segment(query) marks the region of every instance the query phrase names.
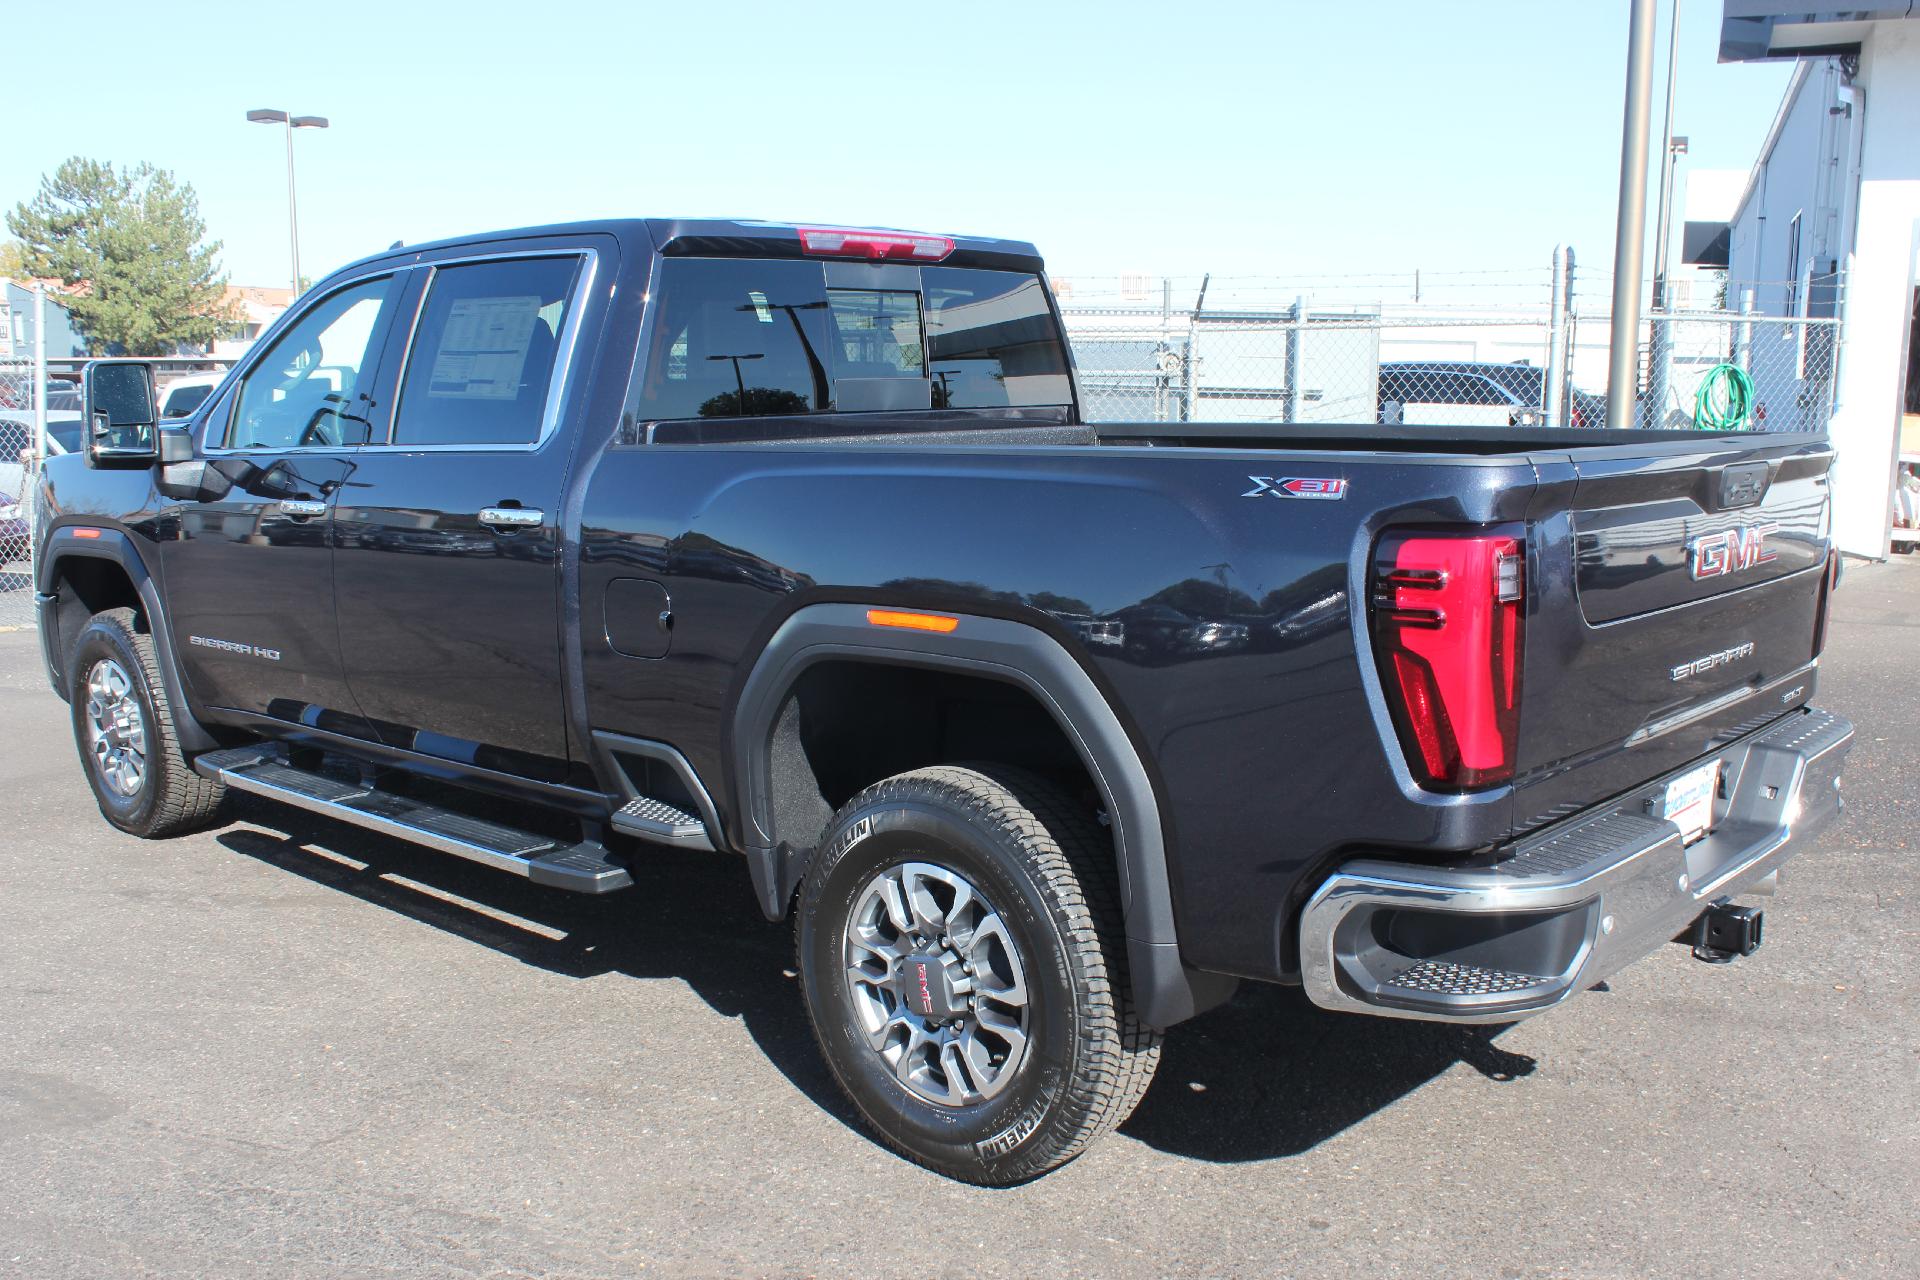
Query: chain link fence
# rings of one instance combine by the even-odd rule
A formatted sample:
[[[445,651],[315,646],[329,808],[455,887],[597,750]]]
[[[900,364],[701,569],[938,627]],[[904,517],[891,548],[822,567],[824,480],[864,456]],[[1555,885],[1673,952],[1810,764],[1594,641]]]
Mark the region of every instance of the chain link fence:
[[[0,631],[34,624],[32,576],[30,572],[31,484],[34,448],[34,368],[30,361],[0,361]]]
[[[1321,311],[1297,304],[1284,310],[1229,312],[1083,307],[1063,308],[1080,378],[1084,412],[1091,421],[1184,421],[1397,424],[1442,427],[1537,425],[1601,427],[1607,422],[1608,317],[1566,313],[1455,314],[1346,309]],[[1822,431],[1830,418],[1838,334],[1836,318],[1786,319],[1739,312],[1691,311],[1652,314],[1640,327],[1641,382],[1634,407],[1639,425],[1686,429],[1736,422],[1775,430]]]

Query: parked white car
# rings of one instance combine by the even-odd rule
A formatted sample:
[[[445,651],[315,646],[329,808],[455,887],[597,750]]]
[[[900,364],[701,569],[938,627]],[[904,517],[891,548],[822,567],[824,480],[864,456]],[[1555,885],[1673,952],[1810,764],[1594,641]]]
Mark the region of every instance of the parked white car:
[[[34,435],[33,416],[30,411],[0,409],[0,492],[20,502],[27,496],[27,478],[33,469],[31,463]],[[49,457],[79,450],[81,441],[81,414],[71,410],[50,410],[48,414],[47,443]]]

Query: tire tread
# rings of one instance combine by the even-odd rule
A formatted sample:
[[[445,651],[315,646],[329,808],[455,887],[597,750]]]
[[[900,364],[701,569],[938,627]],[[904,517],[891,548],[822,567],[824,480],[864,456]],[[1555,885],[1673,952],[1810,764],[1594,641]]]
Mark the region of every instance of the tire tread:
[[[1131,1115],[1152,1082],[1160,1057],[1161,1033],[1137,1020],[1133,1007],[1112,842],[1088,813],[1056,784],[1028,771],[992,763],[926,766],[876,783],[849,800],[828,830],[836,833],[854,812],[894,803],[941,799],[983,830],[1011,836],[1043,890],[1056,903],[1056,916],[1081,979],[1076,1020],[1082,1031],[1082,1043],[1059,1110],[1034,1141],[1026,1142],[1007,1160],[979,1170],[955,1170],[924,1156],[883,1133],[889,1144],[913,1161],[946,1174],[998,1185],[1023,1182],[1071,1160]]]
[[[149,776],[160,790],[139,834],[146,838],[163,838],[203,829],[215,822],[225,796],[225,785],[196,773],[179,745],[171,693],[162,679],[153,637],[141,627],[140,615],[132,608],[122,607],[101,612],[90,619],[88,626],[103,625],[119,633],[119,638],[140,667],[140,675],[152,715],[151,731],[156,762]],[[92,768],[82,749],[83,763]],[[82,678],[76,667],[74,680]]]

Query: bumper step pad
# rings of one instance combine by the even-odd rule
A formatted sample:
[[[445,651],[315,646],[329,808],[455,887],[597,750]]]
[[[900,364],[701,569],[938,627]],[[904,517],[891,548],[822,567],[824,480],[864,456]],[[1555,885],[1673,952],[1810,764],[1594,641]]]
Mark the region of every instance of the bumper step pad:
[[[1384,985],[1412,992],[1454,996],[1477,996],[1512,993],[1553,982],[1549,977],[1509,972],[1472,965],[1436,960],[1425,960],[1400,972]]]
[[[607,849],[595,841],[568,843],[471,816],[409,796],[360,785],[328,774],[291,766],[275,747],[251,746],[207,753],[193,760],[195,770],[230,787],[517,874],[541,884],[591,894],[611,892],[633,883],[626,868],[610,860]]]

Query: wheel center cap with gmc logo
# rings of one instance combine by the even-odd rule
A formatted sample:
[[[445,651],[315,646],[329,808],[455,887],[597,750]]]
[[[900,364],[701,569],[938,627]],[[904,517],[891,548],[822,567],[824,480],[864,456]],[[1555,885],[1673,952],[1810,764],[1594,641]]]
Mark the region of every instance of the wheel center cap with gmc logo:
[[[939,954],[915,953],[902,958],[897,971],[897,992],[906,1008],[922,1018],[933,1021],[943,1021],[957,1016],[965,1010],[956,1002],[947,976],[945,963]]]

